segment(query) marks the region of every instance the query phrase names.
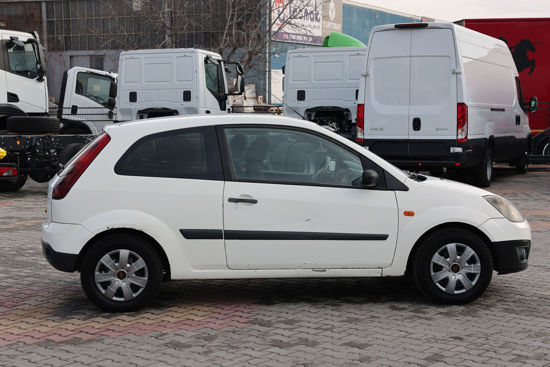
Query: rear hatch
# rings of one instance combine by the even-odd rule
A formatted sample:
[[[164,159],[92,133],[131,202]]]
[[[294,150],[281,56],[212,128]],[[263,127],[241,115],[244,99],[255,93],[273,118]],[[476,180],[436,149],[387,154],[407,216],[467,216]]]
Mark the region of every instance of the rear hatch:
[[[391,159],[440,159],[449,155],[448,140],[456,139],[457,98],[456,50],[452,26],[418,23],[409,27],[397,28],[401,25],[374,32],[369,50],[367,66],[365,109],[365,139],[371,150],[384,157]],[[447,145],[440,141],[447,140]]]

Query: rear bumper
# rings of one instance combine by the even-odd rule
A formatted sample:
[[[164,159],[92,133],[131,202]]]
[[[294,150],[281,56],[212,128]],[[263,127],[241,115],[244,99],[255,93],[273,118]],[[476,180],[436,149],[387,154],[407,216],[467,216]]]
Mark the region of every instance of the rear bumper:
[[[531,241],[529,240],[514,240],[512,241],[493,242],[493,247],[496,259],[495,264],[495,269],[500,274],[505,274],[517,272],[524,270],[528,267],[528,260],[530,251]]]
[[[55,269],[66,272],[74,272],[76,269],[77,259],[78,255],[74,254],[69,254],[65,253],[57,252],[46,242],[42,241],[42,247],[44,256],[47,260]]]
[[[457,143],[456,139],[426,140],[390,140],[366,139],[362,145],[368,146],[369,150],[401,168],[411,169],[432,168],[450,168],[471,167],[483,161],[483,153],[486,147],[487,143],[486,139],[470,139],[464,143]]]

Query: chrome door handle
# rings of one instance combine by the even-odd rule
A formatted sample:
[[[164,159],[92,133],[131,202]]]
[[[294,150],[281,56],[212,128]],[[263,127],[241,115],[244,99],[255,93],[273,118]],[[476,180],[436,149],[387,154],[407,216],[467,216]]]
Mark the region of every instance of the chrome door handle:
[[[230,197],[229,199],[228,197],[228,202],[235,203],[240,203],[238,202],[246,203],[255,204],[259,201],[257,199],[247,198],[234,198]]]

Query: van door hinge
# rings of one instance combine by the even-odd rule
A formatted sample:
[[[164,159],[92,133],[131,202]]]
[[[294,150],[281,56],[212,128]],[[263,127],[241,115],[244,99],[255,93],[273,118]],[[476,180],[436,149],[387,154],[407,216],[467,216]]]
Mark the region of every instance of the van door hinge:
[[[460,74],[463,72],[459,69],[453,68],[452,70],[452,74]]]
[[[371,75],[370,71],[368,70],[363,74],[361,75],[367,77]]]

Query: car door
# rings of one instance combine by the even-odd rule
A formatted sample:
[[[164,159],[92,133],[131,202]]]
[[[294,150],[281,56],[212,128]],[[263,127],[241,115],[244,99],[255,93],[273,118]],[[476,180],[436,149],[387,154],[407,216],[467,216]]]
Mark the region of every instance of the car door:
[[[223,201],[224,235],[227,262],[229,269],[285,269],[380,268],[391,264],[395,248],[398,222],[396,198],[394,192],[385,190],[383,171],[356,152],[323,135],[290,127],[270,126],[240,126],[219,128],[218,135],[225,146],[226,168],[230,177],[225,184]],[[361,178],[364,169],[369,167],[379,171],[380,179],[376,189],[361,188]]]

